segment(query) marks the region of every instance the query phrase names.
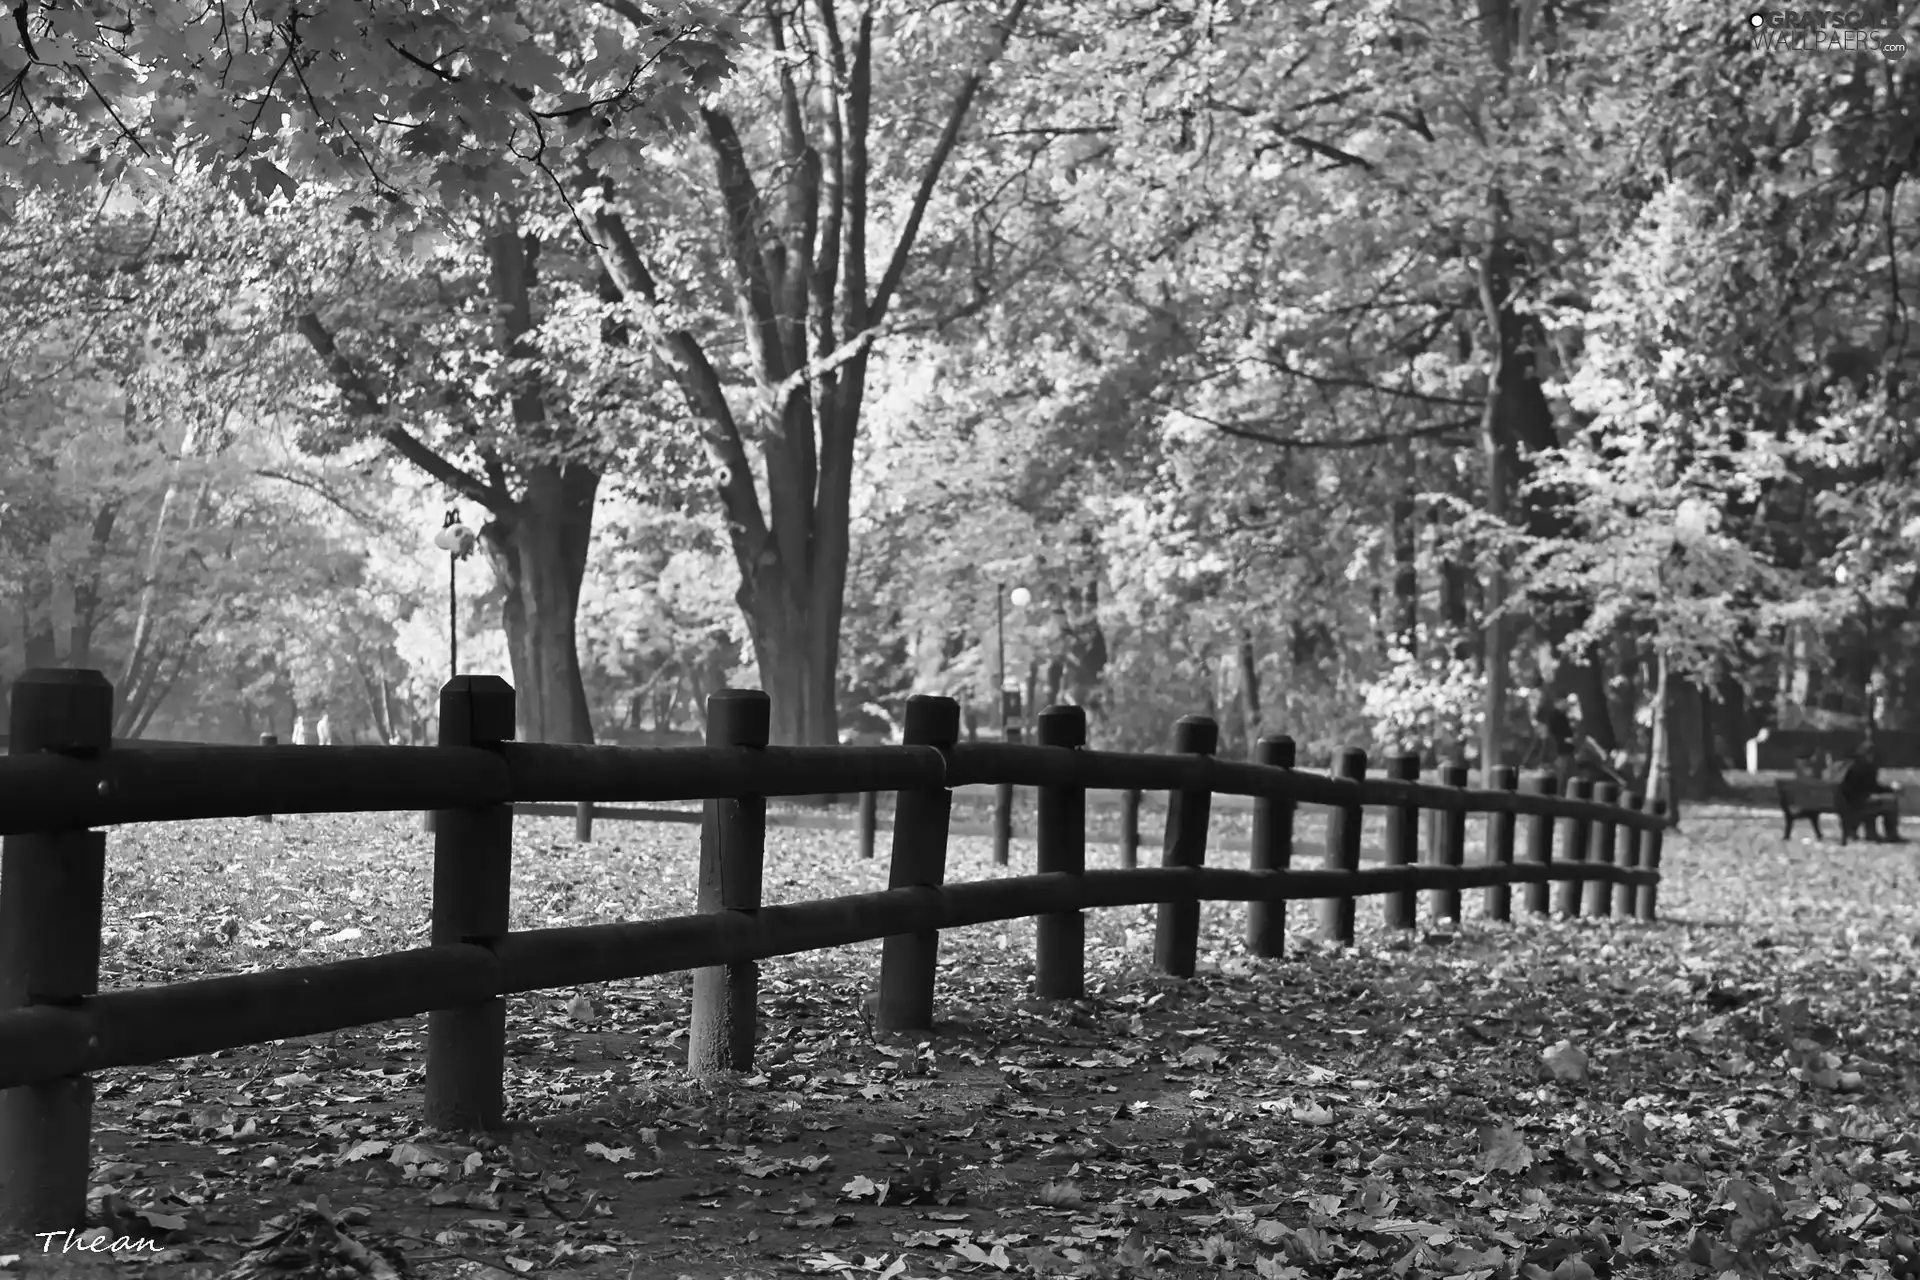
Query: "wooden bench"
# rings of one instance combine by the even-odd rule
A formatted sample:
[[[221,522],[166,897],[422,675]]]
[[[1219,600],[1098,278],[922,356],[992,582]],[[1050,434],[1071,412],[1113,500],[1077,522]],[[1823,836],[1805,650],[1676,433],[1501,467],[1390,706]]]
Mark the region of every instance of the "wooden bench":
[[[1842,845],[1846,844],[1863,825],[1869,839],[1875,835],[1875,820],[1883,822],[1885,839],[1898,839],[1896,824],[1899,811],[1899,791],[1873,794],[1864,807],[1855,808],[1841,805],[1838,781],[1812,778],[1783,778],[1776,781],[1776,792],[1785,823],[1783,835],[1790,838],[1796,818],[1808,818],[1817,839],[1824,839],[1820,824],[1821,814],[1833,813],[1840,821]]]

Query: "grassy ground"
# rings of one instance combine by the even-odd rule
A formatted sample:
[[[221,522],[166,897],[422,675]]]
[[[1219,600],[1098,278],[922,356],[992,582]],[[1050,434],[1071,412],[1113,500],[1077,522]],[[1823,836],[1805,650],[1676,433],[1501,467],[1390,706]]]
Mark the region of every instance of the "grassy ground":
[[[98,1081],[95,1211],[107,1237],[154,1239],[165,1252],[118,1264],[28,1238],[0,1243],[0,1267],[32,1276],[145,1269],[155,1276],[838,1276],[1031,1275],[1140,1276],[1920,1276],[1919,1191],[1920,858],[1910,846],[1786,843],[1764,809],[1695,807],[1667,847],[1661,923],[1483,923],[1473,894],[1460,930],[1388,936],[1377,899],[1361,903],[1362,946],[1341,954],[1311,943],[1311,904],[1294,904],[1287,960],[1251,963],[1242,956],[1243,906],[1205,908],[1202,976],[1183,982],[1150,973],[1151,912],[1100,912],[1088,920],[1090,999],[1064,1007],[1032,1000],[1030,921],[944,935],[940,1028],[921,1038],[874,1033],[864,1005],[878,968],[878,944],[763,965],[758,1075],[705,1087],[683,1079],[689,982],[683,975],[516,999],[510,1003],[510,1132],[490,1137],[419,1129],[423,1028],[419,1020],[105,1074]],[[413,814],[177,824],[116,832],[110,841],[104,986],[142,984],[373,953],[424,942],[431,845]],[[532,928],[691,911],[694,827],[604,822],[582,847],[563,818],[518,822],[514,925]],[[767,900],[790,901],[883,887],[886,861],[855,858],[852,832],[776,829],[768,839]],[[956,838],[950,877],[992,876],[985,839]],[[1214,861],[1244,858],[1245,813],[1216,817]],[[1305,812],[1300,843],[1318,841],[1320,818]]]

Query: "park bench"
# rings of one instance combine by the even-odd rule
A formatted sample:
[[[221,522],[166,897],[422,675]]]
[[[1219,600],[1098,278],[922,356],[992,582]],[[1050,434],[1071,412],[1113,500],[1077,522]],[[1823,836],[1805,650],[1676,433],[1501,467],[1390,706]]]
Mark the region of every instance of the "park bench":
[[[1842,845],[1846,844],[1864,823],[1868,837],[1874,835],[1874,821],[1883,820],[1886,839],[1897,839],[1896,823],[1899,810],[1899,792],[1875,793],[1862,808],[1842,805],[1838,780],[1803,777],[1777,779],[1776,792],[1784,820],[1784,835],[1790,838],[1796,819],[1808,818],[1817,839],[1824,839],[1819,820],[1823,814],[1832,813],[1840,823]]]

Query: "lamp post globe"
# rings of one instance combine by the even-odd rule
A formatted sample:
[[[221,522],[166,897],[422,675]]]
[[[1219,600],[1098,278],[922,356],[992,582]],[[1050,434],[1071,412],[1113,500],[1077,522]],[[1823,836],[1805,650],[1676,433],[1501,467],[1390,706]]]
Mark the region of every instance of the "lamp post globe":
[[[1010,602],[1017,608],[1025,608],[1032,600],[1031,592],[1023,586],[1014,586],[1009,593]]]
[[[456,509],[448,508],[442,526],[433,539],[434,546],[449,553],[449,678],[458,674],[457,564],[459,560],[470,554],[477,542],[477,534],[459,520]]]

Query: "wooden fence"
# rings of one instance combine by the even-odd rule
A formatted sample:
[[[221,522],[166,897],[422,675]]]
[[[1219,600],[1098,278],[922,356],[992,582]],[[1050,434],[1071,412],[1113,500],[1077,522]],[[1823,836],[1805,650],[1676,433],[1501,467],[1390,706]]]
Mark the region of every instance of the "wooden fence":
[[[1084,995],[1084,910],[1157,903],[1156,967],[1174,976],[1194,973],[1201,901],[1248,901],[1248,948],[1259,957],[1282,954],[1286,900],[1319,899],[1321,936],[1344,945],[1354,941],[1356,898],[1384,895],[1389,926],[1412,928],[1418,892],[1434,893],[1440,915],[1458,917],[1462,891],[1480,887],[1492,919],[1508,920],[1516,884],[1530,912],[1655,917],[1663,818],[1605,787],[1555,796],[1553,778],[1495,769],[1493,789],[1468,790],[1463,766],[1444,767],[1438,786],[1420,782],[1416,756],[1389,756],[1387,779],[1367,778],[1365,751],[1341,751],[1329,776],[1296,770],[1291,739],[1263,737],[1252,764],[1215,759],[1216,724],[1195,716],[1176,724],[1173,755],[1124,754],[1087,750],[1084,712],[1064,705],[1041,714],[1035,744],[958,742],[958,705],[947,698],[912,698],[901,747],[769,747],[769,700],[759,691],[722,691],[709,701],[707,748],[632,748],[514,743],[514,691],[496,676],[457,676],[442,690],[438,747],[123,746],[110,740],[112,687],[97,671],[31,670],[12,689],[10,750],[0,769],[0,1225],[42,1231],[84,1222],[91,1125],[91,1072],[428,1014],[425,1119],[439,1128],[486,1129],[503,1121],[506,994],[694,970],[688,1056],[694,1074],[752,1068],[758,960],[884,938],[876,1020],[889,1029],[933,1026],[939,929],[1036,916],[1038,994],[1064,1000]],[[238,815],[436,810],[430,946],[339,962],[103,993],[97,991],[106,843],[96,826]],[[704,801],[695,916],[510,933],[508,910],[514,803]],[[762,904],[766,796],[897,791],[888,890],[795,904]],[[960,884],[945,881],[952,787],[983,783],[1037,788],[1037,874]],[[1170,793],[1159,867],[1087,870],[1087,789]],[[1209,810],[1215,793],[1254,798],[1248,868],[1206,866]],[[1325,865],[1291,869],[1297,804],[1327,807]],[[1360,868],[1362,809],[1387,807],[1386,867]],[[1489,814],[1484,863],[1465,864],[1466,817]],[[1427,862],[1418,849],[1421,811],[1433,814]],[[1519,861],[1515,857],[1517,817],[1528,819]]]

